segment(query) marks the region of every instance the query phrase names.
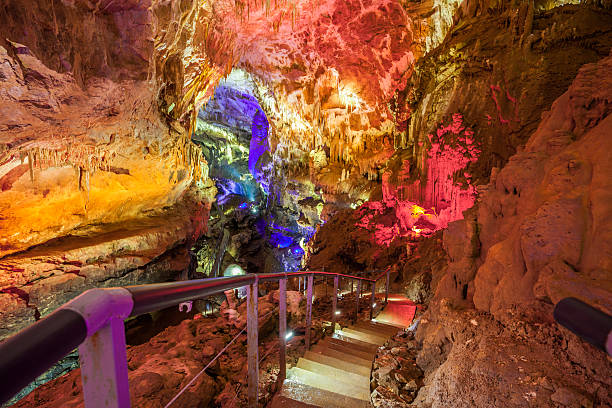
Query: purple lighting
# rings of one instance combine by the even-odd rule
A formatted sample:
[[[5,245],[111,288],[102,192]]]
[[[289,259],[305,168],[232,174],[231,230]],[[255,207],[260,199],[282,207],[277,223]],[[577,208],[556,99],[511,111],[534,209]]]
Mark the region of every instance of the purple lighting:
[[[262,159],[265,153],[270,151],[270,147],[268,141],[268,121],[263,111],[260,108],[254,115],[251,128],[252,134],[250,144],[248,168],[253,176],[263,187],[265,192],[269,194],[269,187],[267,178],[264,173],[265,164]]]

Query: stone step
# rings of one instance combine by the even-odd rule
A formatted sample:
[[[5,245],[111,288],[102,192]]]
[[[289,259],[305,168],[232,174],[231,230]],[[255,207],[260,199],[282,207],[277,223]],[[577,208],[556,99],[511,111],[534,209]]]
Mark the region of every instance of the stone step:
[[[337,334],[341,335],[354,338],[363,341],[380,346],[384,344],[387,340],[386,338],[377,336],[367,333],[359,331],[355,329],[346,328],[341,331]]]
[[[318,362],[319,363],[326,364],[336,368],[363,376],[370,377],[370,367],[366,367],[361,365],[348,362],[348,361],[310,351],[306,351],[304,357],[309,360]]]
[[[317,388],[292,380],[287,379],[283,384],[281,391],[272,402],[272,408],[294,407],[311,407],[334,408],[371,408],[371,404],[367,401],[362,400]],[[306,405],[273,405],[276,401],[277,404],[288,403],[293,400],[296,404],[301,403]],[[285,400],[275,401],[278,397],[286,398]]]
[[[364,388],[364,390],[369,391],[370,387],[370,376],[364,376],[339,369],[329,365],[306,359],[302,357],[298,360],[297,367],[317,374],[325,375],[351,385],[355,385]]]
[[[319,342],[329,349],[332,349],[340,351],[346,354],[349,354],[371,362],[374,358],[374,354],[369,352],[365,352],[352,348],[350,344],[336,339],[336,341],[332,342],[327,338]]]
[[[308,371],[297,367],[287,370],[287,378],[291,380],[298,381],[309,386],[365,401],[370,401],[370,391],[359,386],[345,383],[336,378]]]
[[[370,370],[372,365],[372,360],[362,358],[333,349],[328,348],[322,344],[318,344],[311,349],[312,352],[335,358],[354,364],[366,367]]]
[[[358,326],[362,325],[368,327],[372,327],[381,330],[385,332],[389,332],[393,333],[402,328],[400,325],[390,324],[379,322],[377,318],[371,320],[360,320],[355,322],[355,325]]]
[[[351,350],[357,351],[366,355],[368,359],[373,359],[377,352],[377,347],[373,349],[371,348],[366,348],[353,343],[351,340],[357,340],[352,338],[340,335],[335,335],[334,337],[330,337],[325,339],[327,343],[336,344],[345,347],[350,347]]]
[[[362,351],[371,353],[375,354],[378,350],[378,346],[349,337],[345,336],[336,333],[329,339],[336,339],[344,342],[349,343],[355,348]]]
[[[392,336],[391,335],[390,332],[378,330],[372,327],[365,327],[354,325],[348,327],[348,329],[357,331],[358,332],[362,332],[365,334],[371,335],[385,340]]]

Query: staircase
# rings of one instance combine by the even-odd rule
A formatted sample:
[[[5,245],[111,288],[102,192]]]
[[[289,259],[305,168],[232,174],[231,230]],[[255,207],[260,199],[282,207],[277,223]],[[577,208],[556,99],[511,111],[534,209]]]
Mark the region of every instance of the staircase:
[[[273,400],[270,406],[274,408],[288,407],[363,408],[370,407],[370,377],[372,364],[379,346],[383,345],[388,339],[406,326],[368,321],[361,321],[352,326],[337,330],[333,336],[320,341],[298,361],[297,365],[287,370],[287,377],[280,391]]]

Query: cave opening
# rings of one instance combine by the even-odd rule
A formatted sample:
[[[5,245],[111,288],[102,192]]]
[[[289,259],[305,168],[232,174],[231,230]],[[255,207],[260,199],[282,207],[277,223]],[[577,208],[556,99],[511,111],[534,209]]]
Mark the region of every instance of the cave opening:
[[[251,272],[269,272],[281,269],[291,271],[301,268],[305,245],[313,234],[318,220],[313,224],[306,222],[298,203],[292,205],[285,202],[288,174],[282,158],[274,157],[270,147],[268,118],[257,98],[258,89],[254,79],[244,71],[235,68],[218,86],[213,97],[198,113],[197,122],[192,139],[201,149],[209,167],[209,176],[214,180],[217,191],[216,200],[209,222],[209,231],[192,250],[196,264],[192,266],[194,272],[208,277],[219,276],[228,265],[238,263]],[[215,255],[209,242],[216,242],[218,250]]]

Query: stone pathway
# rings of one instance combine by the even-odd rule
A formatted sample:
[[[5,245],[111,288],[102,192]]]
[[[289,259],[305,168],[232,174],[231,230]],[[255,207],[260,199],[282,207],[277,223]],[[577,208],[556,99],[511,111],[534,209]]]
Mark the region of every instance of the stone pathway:
[[[389,298],[389,302],[379,317],[383,316],[386,321],[360,321],[353,325],[337,330],[333,336],[321,340],[299,360],[296,366],[287,370],[287,377],[280,391],[269,405],[273,408],[296,407],[363,408],[370,407],[370,383],[372,363],[379,347],[400,330],[408,327],[412,319],[408,320],[412,308],[416,308],[411,301],[409,305],[406,298],[396,295]]]

